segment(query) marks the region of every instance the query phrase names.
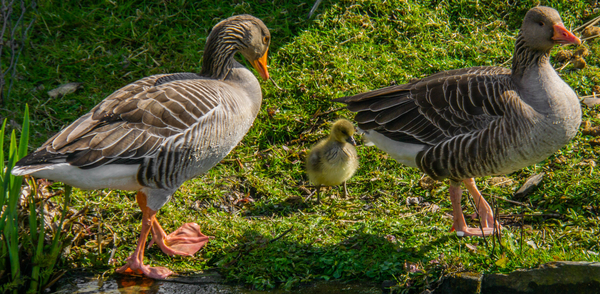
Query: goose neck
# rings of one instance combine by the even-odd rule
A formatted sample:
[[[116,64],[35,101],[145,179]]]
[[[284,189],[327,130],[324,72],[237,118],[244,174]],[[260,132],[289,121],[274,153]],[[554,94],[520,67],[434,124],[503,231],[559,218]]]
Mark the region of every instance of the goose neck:
[[[230,71],[235,67],[236,62],[234,58],[235,53],[242,48],[243,45],[241,41],[242,36],[237,36],[238,31],[225,29],[217,34],[211,34],[208,39],[205,48],[201,74],[210,77],[221,80],[225,79]]]
[[[516,42],[512,65],[512,74],[513,78],[519,79],[523,77],[527,72],[537,72],[537,69],[546,65],[549,65],[549,50],[545,51],[534,50],[525,45],[525,40],[521,33],[519,33]]]

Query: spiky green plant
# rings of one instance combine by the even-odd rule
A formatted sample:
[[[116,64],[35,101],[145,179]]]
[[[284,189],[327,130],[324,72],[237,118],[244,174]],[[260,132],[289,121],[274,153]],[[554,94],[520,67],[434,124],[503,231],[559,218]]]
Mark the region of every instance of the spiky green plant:
[[[0,208],[0,258],[0,293],[21,293],[25,291],[29,293],[39,293],[48,282],[53,273],[62,245],[61,237],[62,227],[69,202],[71,189],[67,186],[65,193],[63,211],[58,229],[53,235],[51,244],[45,244],[46,235],[44,213],[44,199],[36,199],[36,191],[30,191],[27,201],[29,208],[29,223],[28,232],[19,227],[19,214],[18,207],[23,181],[22,177],[12,175],[11,171],[18,160],[27,154],[29,131],[29,112],[26,106],[20,138],[18,145],[15,130],[11,131],[8,153],[8,162],[4,162],[5,156],[3,144],[0,144],[0,177],[1,183]],[[0,137],[4,138],[6,124],[5,120],[0,131]],[[24,272],[23,261],[27,262],[30,266],[31,271]],[[30,180],[30,186],[35,187],[33,180]]]

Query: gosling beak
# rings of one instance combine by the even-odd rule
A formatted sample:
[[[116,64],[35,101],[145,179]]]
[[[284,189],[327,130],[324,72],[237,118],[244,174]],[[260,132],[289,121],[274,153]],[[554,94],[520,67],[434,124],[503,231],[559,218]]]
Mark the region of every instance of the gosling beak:
[[[580,39],[567,30],[562,23],[558,23],[553,26],[554,28],[554,34],[552,38],[555,42],[555,43],[562,44],[573,44],[580,45],[581,43]]]
[[[254,68],[258,71],[260,75],[264,80],[268,80],[269,78],[269,74],[267,68],[267,58],[268,48],[267,51],[265,51],[264,55],[258,59],[250,62]]]
[[[356,146],[356,142],[355,139],[351,136],[347,138],[346,141],[354,146]]]

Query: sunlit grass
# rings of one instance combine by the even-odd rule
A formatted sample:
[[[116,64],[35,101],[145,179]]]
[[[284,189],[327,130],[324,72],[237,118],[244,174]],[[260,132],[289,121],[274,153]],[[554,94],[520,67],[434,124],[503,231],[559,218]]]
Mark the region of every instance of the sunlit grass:
[[[287,288],[313,279],[388,280],[407,281],[414,288],[424,287],[442,273],[463,270],[482,272],[507,272],[555,260],[577,260],[600,261],[598,239],[600,195],[597,182],[600,175],[595,165],[599,148],[590,146],[591,136],[578,135],[574,141],[543,162],[505,176],[515,182],[505,187],[490,184],[490,177],[479,180],[482,192],[508,199],[530,175],[546,172],[542,185],[523,201],[532,206],[526,209],[498,200],[500,214],[560,213],[560,218],[526,217],[522,240],[519,226],[505,225],[501,248],[490,239],[460,238],[449,232],[451,207],[446,184],[430,188],[420,185],[422,172],[399,164],[374,147],[358,147],[362,165],[349,183],[350,199],[340,199],[341,188],[328,189],[323,204],[303,203],[297,197],[307,197],[301,187],[309,184],[303,170],[305,151],[328,132],[332,120],[353,115],[344,110],[320,114],[341,107],[330,99],[419,78],[443,70],[480,65],[501,65],[510,59],[522,17],[538,1],[523,1],[515,5],[500,1],[373,1],[324,1],[312,20],[305,19],[314,1],[267,1],[226,3],[175,1],[150,1],[135,4],[108,1],[87,6],[73,1],[40,4],[39,17],[20,65],[21,82],[15,86],[13,100],[6,102],[0,114],[18,122],[25,103],[31,105],[31,150],[91,108],[111,92],[139,78],[157,73],[199,71],[204,41],[212,25],[232,14],[249,13],[263,19],[272,32],[273,41],[269,54],[269,72],[282,91],[269,82],[262,82],[264,99],[260,114],[243,142],[220,164],[203,176],[185,183],[158,215],[166,231],[172,231],[185,222],[198,222],[205,233],[216,237],[193,258],[168,257],[155,247],[147,251],[146,262],[183,273],[216,268],[231,280],[269,289],[282,282]],[[115,233],[117,266],[133,251],[138,236],[141,216],[132,191],[74,191],[72,202],[76,210],[89,207],[82,221],[89,226],[65,254],[64,268],[84,267],[99,272],[113,268],[107,264],[113,246],[111,229]],[[592,53],[587,59],[588,67],[582,70],[563,69],[560,74],[580,96],[591,94],[592,86],[600,84],[598,40],[586,43]],[[590,1],[541,1],[559,10],[567,27],[576,27],[600,12]],[[83,89],[59,99],[48,98],[46,91],[66,82],[83,82]],[[583,106],[584,119],[600,125],[599,111]],[[405,198],[420,197],[430,206],[407,206]],[[231,202],[249,196],[256,201],[233,209]],[[407,272],[404,262],[415,263],[423,272]],[[107,242],[101,250],[97,245],[98,235]],[[268,242],[293,227],[281,240]],[[464,201],[467,213],[473,213],[469,203]],[[504,256],[508,262],[495,263]]]

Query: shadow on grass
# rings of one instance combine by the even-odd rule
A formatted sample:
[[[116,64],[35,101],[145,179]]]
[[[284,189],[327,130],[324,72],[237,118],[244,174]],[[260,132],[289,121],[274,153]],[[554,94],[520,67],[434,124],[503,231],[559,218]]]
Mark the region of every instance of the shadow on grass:
[[[409,274],[413,276],[422,275],[425,267],[429,268],[431,258],[428,250],[436,246],[442,246],[450,240],[444,237],[434,241],[431,246],[418,249],[396,240],[394,236],[389,235],[384,236],[361,232],[347,236],[335,244],[327,245],[321,243],[319,238],[312,240],[302,240],[302,236],[294,236],[299,241],[292,241],[284,235],[274,237],[263,235],[258,232],[250,230],[245,232],[238,240],[238,244],[229,252],[213,262],[217,270],[227,276],[251,285],[263,285],[266,289],[280,284],[285,288],[297,286],[308,280],[349,280],[369,282],[380,281]],[[240,276],[244,273],[252,272],[252,276]]]

